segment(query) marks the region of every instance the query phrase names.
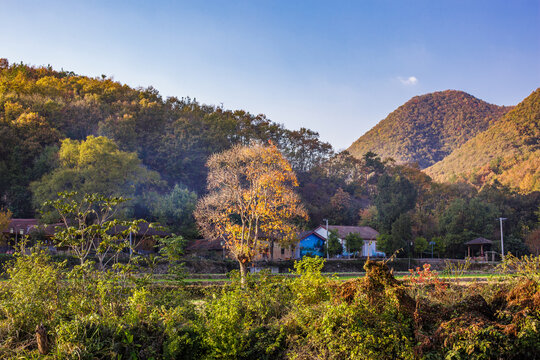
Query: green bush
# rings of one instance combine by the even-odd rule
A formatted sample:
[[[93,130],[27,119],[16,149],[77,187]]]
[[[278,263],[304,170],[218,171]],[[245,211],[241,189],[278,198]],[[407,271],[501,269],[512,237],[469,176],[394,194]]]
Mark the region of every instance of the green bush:
[[[235,279],[233,285],[209,303],[204,314],[205,342],[209,352],[208,357],[214,359],[276,359],[283,350],[285,337],[278,319],[287,313],[292,297],[287,280],[283,278],[271,276],[266,272],[255,276],[249,276],[245,288],[240,284],[239,279]]]
[[[41,324],[48,326],[53,325],[56,320],[55,315],[63,306],[64,299],[58,292],[63,264],[52,263],[49,256],[43,251],[36,248],[28,255],[21,253],[16,254],[13,261],[7,269],[8,280],[2,286],[0,294],[0,318],[2,341],[6,341],[6,337],[13,337],[18,340],[24,340],[32,336],[37,326]]]
[[[296,274],[300,276],[294,279],[291,285],[292,290],[294,294],[294,300],[297,306],[316,304],[329,299],[329,295],[330,295],[328,286],[329,282],[329,278],[322,275],[322,270],[324,266],[325,260],[319,257],[306,257],[294,264],[296,273]]]

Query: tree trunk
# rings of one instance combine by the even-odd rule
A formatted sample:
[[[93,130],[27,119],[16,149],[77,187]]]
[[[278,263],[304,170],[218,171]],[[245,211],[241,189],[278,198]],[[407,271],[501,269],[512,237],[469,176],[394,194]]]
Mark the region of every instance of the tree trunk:
[[[36,327],[36,339],[38,347],[38,350],[40,354],[45,355],[49,352],[49,343],[46,328],[42,325],[44,324],[41,324]]]
[[[241,282],[241,286],[244,287],[245,287],[246,283],[247,269],[247,267],[245,263],[241,261],[239,261],[240,270]]]

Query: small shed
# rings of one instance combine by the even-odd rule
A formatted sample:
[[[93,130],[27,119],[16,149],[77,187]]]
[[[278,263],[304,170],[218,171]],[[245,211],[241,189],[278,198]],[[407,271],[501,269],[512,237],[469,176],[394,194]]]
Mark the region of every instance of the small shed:
[[[480,237],[473,240],[471,240],[465,243],[466,246],[467,244],[468,252],[468,257],[471,257],[471,253],[473,254],[473,258],[478,252],[480,257],[485,257],[485,250],[490,250],[493,243],[493,241],[486,239],[482,237]]]

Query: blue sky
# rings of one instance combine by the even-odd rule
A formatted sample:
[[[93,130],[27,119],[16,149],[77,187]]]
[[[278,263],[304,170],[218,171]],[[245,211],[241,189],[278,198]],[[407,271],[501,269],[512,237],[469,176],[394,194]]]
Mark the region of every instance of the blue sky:
[[[331,142],[336,149],[344,149],[388,114],[413,96],[446,89],[463,90],[483,100],[500,105],[515,105],[540,85],[540,1],[413,0],[333,1],[232,1],[44,1],[0,0],[0,57],[35,65],[49,65],[89,76],[105,74],[131,86],[154,86],[164,96],[191,97],[208,104],[222,105],[229,109],[244,109],[256,114],[261,113],[293,130],[303,126],[319,132],[323,140]]]

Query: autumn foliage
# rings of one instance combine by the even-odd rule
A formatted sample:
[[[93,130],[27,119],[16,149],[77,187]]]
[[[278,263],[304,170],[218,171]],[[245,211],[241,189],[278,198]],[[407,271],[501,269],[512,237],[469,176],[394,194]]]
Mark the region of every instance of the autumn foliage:
[[[204,235],[210,238],[222,239],[230,254],[239,262],[242,275],[245,275],[246,265],[272,241],[276,240],[283,245],[291,244],[296,238],[297,227],[295,221],[300,218],[306,219],[307,215],[297,194],[293,191],[293,187],[298,186],[296,176],[289,163],[274,145],[264,146],[257,143],[250,146],[236,146],[227,151],[211,156],[207,164],[209,169],[208,182],[209,194],[200,200],[195,211],[195,217]]]

